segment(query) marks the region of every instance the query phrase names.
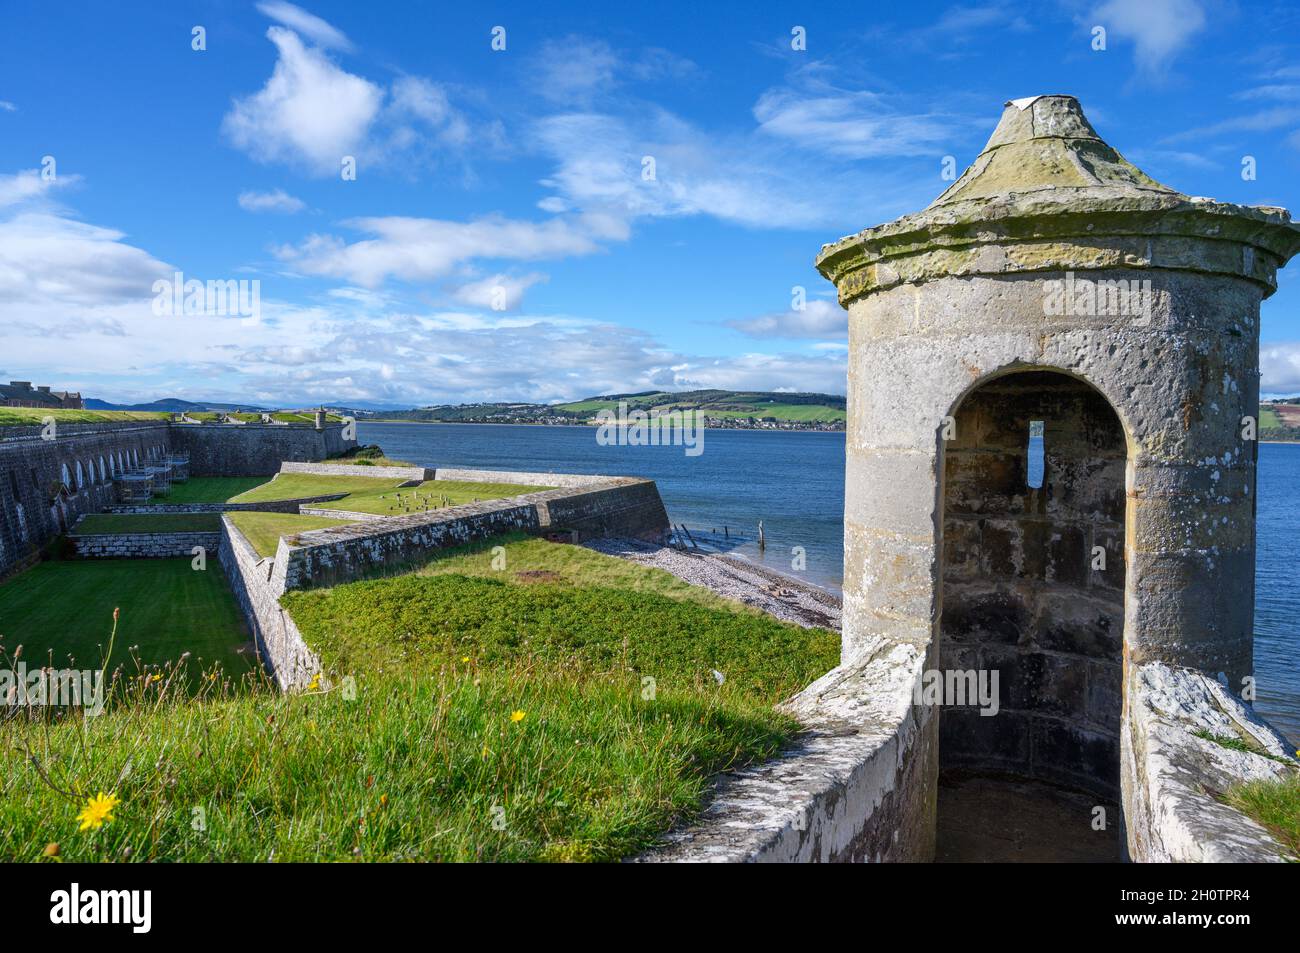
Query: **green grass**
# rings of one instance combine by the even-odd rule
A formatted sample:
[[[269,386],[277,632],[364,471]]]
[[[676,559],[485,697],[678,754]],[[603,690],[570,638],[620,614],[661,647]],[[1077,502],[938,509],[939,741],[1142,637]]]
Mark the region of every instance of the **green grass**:
[[[75,528],[76,535],[95,535],[129,533],[216,532],[220,530],[220,515],[215,513],[185,514],[164,513],[160,514],[94,514],[86,516]]]
[[[275,555],[281,536],[290,535],[330,526],[347,525],[349,520],[308,515],[246,511],[236,511],[227,515],[261,557],[271,557]]]
[[[1300,862],[1300,775],[1279,781],[1257,781],[1238,786],[1230,790],[1226,798],[1227,802],[1240,810],[1269,830],[1280,843],[1289,851],[1294,861]]]
[[[163,412],[106,411],[32,408],[0,407],[0,426],[9,425],[39,425],[44,417],[52,417],[58,422],[81,423],[169,420],[172,414]]]
[[[191,559],[88,560],[42,562],[0,585],[0,645],[11,662],[19,646],[28,665],[47,664],[57,667],[100,668],[108,641],[114,608],[121,608],[121,629],[108,665],[133,667],[130,646],[138,646],[134,654],[145,664],[160,665],[179,659],[184,651],[205,663],[219,663],[232,674],[247,671],[251,660],[238,651],[249,637],[221,569],[212,553],[204,571],[191,569]]]
[[[686,591],[661,572],[538,540],[503,540],[506,569],[491,569],[491,545],[439,558],[423,571],[285,596],[308,641],[322,653],[330,673],[317,691],[290,697],[260,690],[233,697],[219,686],[200,704],[161,699],[116,706],[101,718],[46,727],[15,723],[0,739],[0,858],[34,860],[54,841],[67,861],[105,860],[614,860],[647,848],[666,828],[698,811],[716,773],[774,756],[797,727],[771,706],[839,661],[836,634],[786,625],[731,602]],[[113,821],[97,831],[79,832],[74,818],[88,794],[101,789],[122,798]],[[35,756],[61,794],[42,782],[28,755]],[[205,810],[206,831],[192,830],[195,806]],[[630,590],[615,584],[636,577]]]
[[[170,493],[165,496],[155,496],[149,502],[155,504],[202,503],[224,503],[236,496],[263,484],[267,481],[268,477],[191,477],[186,481],[172,483]]]
[[[491,500],[550,488],[507,484],[443,481],[427,481],[416,487],[399,489],[400,480],[358,476],[324,476],[296,473],[283,473],[273,480],[234,498],[232,502],[248,502],[289,499],[345,493],[350,495],[340,500],[317,504],[318,508],[347,510],[385,515],[398,515],[440,505],[443,498],[449,499],[452,505],[478,500]],[[363,475],[364,468],[358,468]]]
[[[1275,409],[1267,405],[1260,405],[1259,412],[1259,423],[1258,425],[1260,429],[1269,429],[1280,428],[1284,426],[1282,419]]]

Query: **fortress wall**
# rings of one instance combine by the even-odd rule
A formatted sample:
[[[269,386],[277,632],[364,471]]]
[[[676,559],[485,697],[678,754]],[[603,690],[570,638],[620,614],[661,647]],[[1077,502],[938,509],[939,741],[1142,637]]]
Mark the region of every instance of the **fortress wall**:
[[[194,547],[198,546],[211,553],[217,552],[220,544],[220,534],[215,532],[175,532],[146,534],[130,533],[116,534],[70,535],[78,556],[85,558],[145,558],[190,557]]]
[[[557,489],[505,499],[459,505],[438,511],[367,521],[363,524],[321,529],[299,534],[292,545],[282,539],[276,562],[283,564],[287,589],[336,584],[356,579],[382,567],[412,562],[433,551],[513,532],[574,531],[580,539],[617,535],[659,539],[668,528],[666,513],[654,482],[631,478],[610,478],[585,490]],[[508,483],[515,474],[501,473]]]
[[[284,572],[276,573],[275,560],[261,557],[228,518],[223,518],[218,551],[218,558],[256,642],[260,658],[283,690],[304,687],[320,669],[319,659],[309,648],[291,617],[278,603],[283,591]]]
[[[58,424],[49,432],[38,426],[0,428],[0,577],[26,563],[48,540],[70,528],[82,514],[98,512],[117,498],[112,481],[113,474],[164,455],[170,448],[169,425],[162,420],[103,424]]]
[[[451,481],[507,483],[564,488],[588,486],[606,481],[609,477],[596,475],[547,473],[518,471],[501,471],[457,468],[437,468],[433,479]]]
[[[434,478],[432,470],[420,467],[369,466],[355,464],[290,462],[286,460],[279,467],[279,473],[297,473],[326,476],[365,477],[369,478],[426,481]]]
[[[343,424],[327,424],[322,430],[306,427],[247,424],[243,425],[177,424],[171,427],[173,449],[190,453],[190,475],[195,476],[268,476],[279,472],[283,461],[318,461],[347,451],[357,445],[355,438],[348,440],[343,437]]]

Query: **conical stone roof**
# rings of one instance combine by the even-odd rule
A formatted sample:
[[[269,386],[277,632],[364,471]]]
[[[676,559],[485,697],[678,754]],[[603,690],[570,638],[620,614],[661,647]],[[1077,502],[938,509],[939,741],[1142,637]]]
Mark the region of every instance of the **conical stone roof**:
[[[1073,96],[1049,95],[1010,101],[986,146],[968,169],[926,209],[824,246],[816,262],[819,271],[836,284],[842,305],[879,289],[951,275],[1124,268],[1176,268],[1234,275],[1263,284],[1267,294],[1275,290],[1275,271],[1300,249],[1300,231],[1285,209],[1224,203],[1183,195],[1147,176],[1099,137]]]

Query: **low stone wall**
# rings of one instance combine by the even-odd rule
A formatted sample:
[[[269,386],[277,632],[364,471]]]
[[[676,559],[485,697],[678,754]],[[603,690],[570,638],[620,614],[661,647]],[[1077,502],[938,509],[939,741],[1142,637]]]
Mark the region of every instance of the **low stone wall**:
[[[304,687],[321,668],[318,657],[310,650],[290,615],[278,603],[284,591],[284,575],[273,559],[261,557],[228,518],[223,518],[218,552],[219,560],[256,641],[260,657],[281,688],[287,690]]]
[[[215,532],[173,532],[169,533],[139,533],[76,535],[69,535],[69,539],[74,545],[78,556],[85,558],[147,558],[190,557],[195,546],[201,547],[210,553],[216,553],[220,543],[220,534]]]
[[[721,777],[714,797],[696,823],[668,834],[663,845],[637,858],[640,862],[925,862],[933,858],[936,793],[931,782],[938,762],[933,708],[914,707],[912,689],[920,675],[923,655],[916,647],[900,643],[827,674],[782,707],[807,727],[794,748],[772,761]]]
[[[434,470],[419,467],[371,466],[322,462],[304,463],[287,461],[280,464],[279,473],[296,473],[325,476],[345,476],[381,479],[414,480],[424,481],[434,479]]]
[[[176,504],[116,504],[105,507],[105,512],[114,514],[153,515],[172,513],[214,513],[244,511],[298,513],[301,507],[308,504],[334,501],[346,497],[346,492],[284,500],[240,503],[198,503]]]
[[[542,533],[551,530],[574,530],[580,539],[614,535],[659,539],[667,529],[667,515],[653,481],[630,478],[608,478],[582,491],[556,489],[504,499],[459,505],[432,512],[368,520],[364,524],[319,529],[296,535],[293,546],[282,538],[276,560],[285,566],[286,589],[331,585],[353,580],[382,567],[410,562],[432,551],[512,532]]]
[[[604,476],[577,474],[564,474],[523,471],[502,471],[456,468],[437,468],[432,479],[450,481],[503,483],[564,488],[572,488],[598,484],[610,479]]]
[[[1282,847],[1257,823],[1218,799],[1230,788],[1242,782],[1295,777],[1300,763],[1277,761],[1257,754],[1235,750],[1196,735],[1195,731],[1243,741],[1259,750],[1287,759],[1292,753],[1281,736],[1219,682],[1198,671],[1151,663],[1132,667],[1127,684],[1127,713],[1121,733],[1123,778],[1124,819],[1129,859],[1144,862],[1279,862],[1288,859]]]
[[[357,521],[373,521],[391,518],[380,514],[358,511],[352,511],[306,506],[301,506],[298,512],[302,515],[308,515],[331,518],[346,519]]]

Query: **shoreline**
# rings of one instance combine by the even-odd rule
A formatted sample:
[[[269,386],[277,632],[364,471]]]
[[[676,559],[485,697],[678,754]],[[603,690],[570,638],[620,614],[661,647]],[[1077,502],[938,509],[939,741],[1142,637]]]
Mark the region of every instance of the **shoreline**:
[[[357,425],[370,424],[401,425],[493,426],[546,427],[561,429],[585,428],[590,429],[599,429],[601,425],[585,423],[564,425],[519,422],[505,423],[494,423],[478,421],[430,421],[378,420],[356,420]],[[739,432],[819,433],[846,433],[846,429],[822,430],[811,428],[793,428],[725,427],[705,426],[704,430]]]
[[[670,547],[633,539],[614,538],[590,540],[582,545],[597,552],[665,570],[685,582],[708,589],[718,595],[750,606],[781,620],[807,627],[820,627],[839,632],[841,628],[841,602],[834,594],[804,581],[790,578],[745,561],[717,554],[678,551]]]

